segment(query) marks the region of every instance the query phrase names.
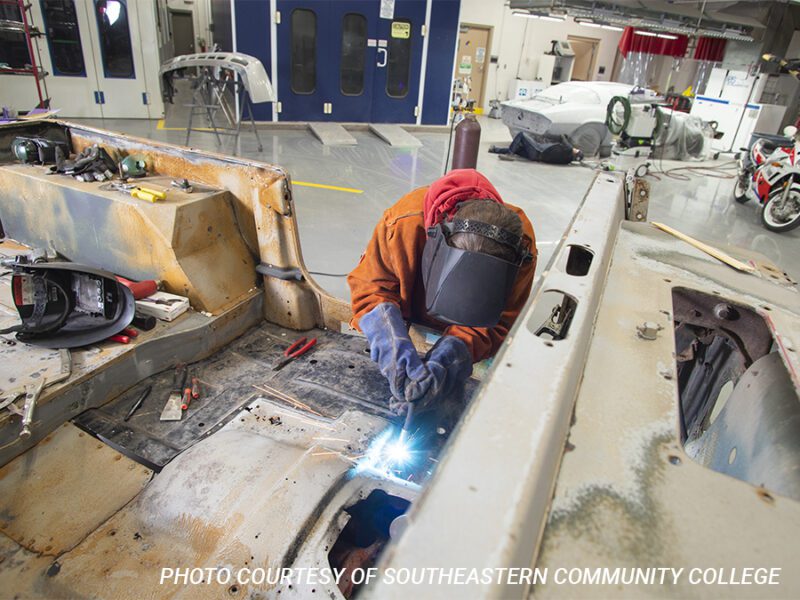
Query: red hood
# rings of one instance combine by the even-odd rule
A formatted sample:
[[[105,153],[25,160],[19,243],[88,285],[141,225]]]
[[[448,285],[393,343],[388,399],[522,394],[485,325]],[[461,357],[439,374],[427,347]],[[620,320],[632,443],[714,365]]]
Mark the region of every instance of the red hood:
[[[481,199],[491,199],[503,205],[501,197],[495,188],[484,175],[473,169],[456,169],[431,184],[426,193],[424,200],[424,221],[426,229],[443,220],[452,216],[456,209],[458,204],[466,200]]]

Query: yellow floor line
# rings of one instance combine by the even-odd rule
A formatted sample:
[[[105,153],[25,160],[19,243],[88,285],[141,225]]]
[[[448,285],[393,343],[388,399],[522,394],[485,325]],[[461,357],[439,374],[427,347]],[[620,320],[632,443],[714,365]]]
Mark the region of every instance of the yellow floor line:
[[[186,131],[186,128],[174,127],[166,127],[164,119],[160,119],[157,123],[157,130],[170,131]],[[193,131],[213,132],[215,130],[212,128],[193,128]]]
[[[292,183],[298,186],[332,190],[358,194],[362,194],[363,190],[352,188],[299,181],[293,181]],[[167,131],[184,131],[187,129],[185,128],[165,127],[164,118],[157,121],[157,129]],[[197,130],[206,131],[214,131],[210,128],[197,128]]]
[[[303,187],[308,187],[332,190],[337,191],[347,192],[357,194],[363,193],[363,190],[345,187],[336,186],[321,184],[292,180],[292,184]]]

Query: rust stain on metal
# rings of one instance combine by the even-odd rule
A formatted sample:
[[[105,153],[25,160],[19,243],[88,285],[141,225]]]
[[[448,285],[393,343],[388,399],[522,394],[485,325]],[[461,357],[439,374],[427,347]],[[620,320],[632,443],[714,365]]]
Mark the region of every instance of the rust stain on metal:
[[[46,168],[28,165],[0,166],[0,201],[4,208],[4,226],[8,234],[36,246],[52,246],[69,259],[107,269],[132,279],[153,278],[164,282],[164,290],[188,297],[195,309],[216,314],[239,302],[256,283],[255,262],[239,232],[229,192],[211,188],[189,194],[171,188],[165,201],[151,204],[113,190],[104,189],[103,184],[78,182],[70,177],[45,176]],[[147,177],[142,183],[158,189],[169,187],[169,177]]]
[[[229,190],[234,197],[239,224],[251,250],[255,251],[257,247],[252,202],[264,198],[274,199],[268,192],[271,186],[287,175],[282,169],[268,164],[219,155],[210,152],[178,147],[124,135],[109,135],[102,131],[70,125],[72,142],[76,152],[95,143],[105,146],[110,146],[125,154],[143,155],[150,169],[165,176],[187,178],[191,181]],[[282,203],[272,205],[273,210],[283,213],[289,208]]]
[[[604,555],[610,560],[627,562],[633,560],[640,563],[667,564],[671,543],[669,535],[670,528],[667,514],[662,510],[654,488],[661,480],[666,463],[663,459],[663,450],[673,442],[672,434],[661,434],[654,437],[642,451],[630,489],[624,492],[611,485],[590,484],[575,491],[572,498],[566,506],[556,506],[549,516],[539,561],[540,566],[549,565],[563,535],[579,543],[588,543],[603,548]]]
[[[39,445],[0,468],[0,513],[4,522],[3,532],[31,552],[56,556],[76,545],[101,523],[127,503],[147,484],[153,472],[143,468],[128,469],[135,463],[126,458],[122,460],[117,452],[88,436],[80,436],[77,427],[69,425],[59,428],[48,443]],[[92,473],[92,484],[87,484],[86,473]]]

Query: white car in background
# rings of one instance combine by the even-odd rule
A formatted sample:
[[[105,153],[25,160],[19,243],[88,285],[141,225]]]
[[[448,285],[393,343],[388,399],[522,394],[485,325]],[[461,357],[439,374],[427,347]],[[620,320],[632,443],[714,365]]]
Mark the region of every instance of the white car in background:
[[[574,146],[582,151],[586,157],[599,153],[605,157],[610,153],[611,135],[605,124],[607,106],[614,96],[633,96],[643,101],[655,99],[657,95],[654,91],[627,84],[608,82],[565,82],[550,87],[528,99],[502,102],[502,120],[509,129],[512,137],[521,131],[543,135],[566,135]]]

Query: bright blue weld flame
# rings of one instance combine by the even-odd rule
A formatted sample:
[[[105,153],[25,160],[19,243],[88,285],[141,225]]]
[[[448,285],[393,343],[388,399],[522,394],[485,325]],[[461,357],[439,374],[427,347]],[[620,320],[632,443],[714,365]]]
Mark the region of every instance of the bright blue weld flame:
[[[394,477],[396,472],[408,466],[412,463],[414,453],[411,446],[410,439],[402,439],[396,435],[396,427],[389,427],[372,442],[364,456],[355,467],[357,473],[370,471],[386,477]]]

